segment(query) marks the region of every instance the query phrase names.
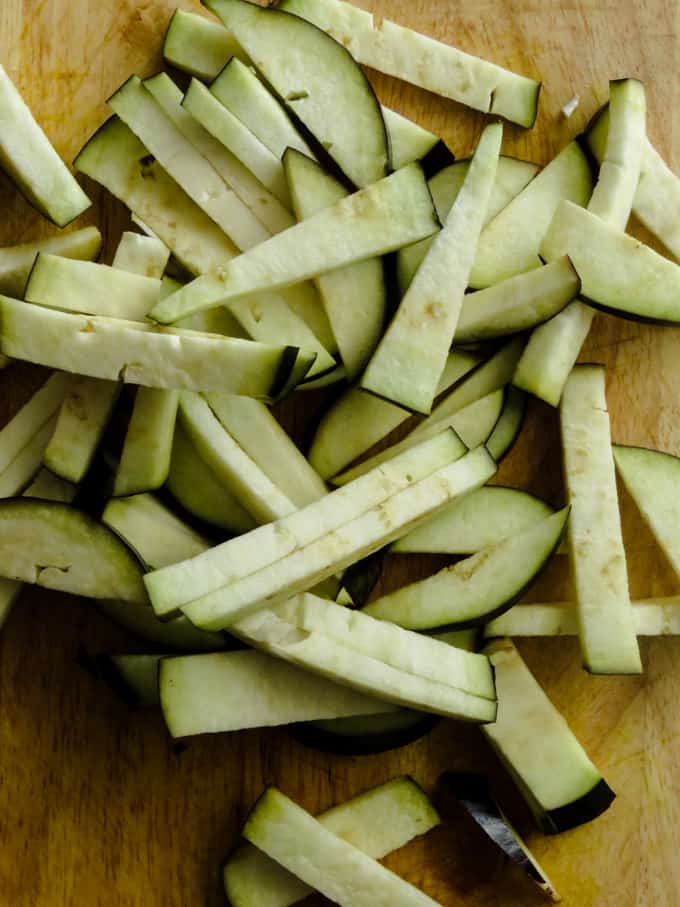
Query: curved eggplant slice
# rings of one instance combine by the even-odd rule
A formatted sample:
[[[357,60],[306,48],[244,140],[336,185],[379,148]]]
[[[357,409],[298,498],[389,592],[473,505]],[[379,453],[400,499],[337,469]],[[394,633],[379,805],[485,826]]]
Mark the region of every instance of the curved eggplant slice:
[[[491,792],[488,780],[485,776],[476,774],[446,772],[440,776],[438,784],[442,797],[446,803],[452,797],[460,804],[485,833],[511,861],[519,866],[550,900],[557,903],[562,899],[547,875],[533,856],[527,846],[506,818]]]
[[[370,12],[333,0],[283,0],[280,7],[316,24],[348,49],[359,63],[489,114],[504,117],[512,122],[528,127],[533,126],[537,115],[540,83],[464,52],[389,20],[375,17]]]
[[[140,605],[149,605],[142,580],[142,569],[136,558],[114,533],[85,514],[65,504],[34,499],[11,499],[0,503],[0,573],[10,579],[17,579],[44,587],[97,599],[117,598]]]
[[[680,460],[674,455],[655,450],[638,447],[614,446],[613,451],[617,472],[659,545],[666,555],[676,574],[680,575],[680,546],[677,539],[677,517],[680,512],[680,498],[678,480],[680,476]]]
[[[379,103],[369,81],[346,47],[330,38],[320,29],[298,17],[278,10],[266,9],[238,0],[206,0],[206,5],[228,28],[291,115],[305,127],[318,145],[336,164],[351,183],[362,188],[386,176],[389,163],[389,152],[387,134]]]
[[[568,507],[450,567],[445,568],[427,579],[408,585],[375,601],[366,608],[364,613],[412,630],[422,630],[444,627],[462,629],[482,623],[510,608],[542,569],[558,547],[569,516]]]
[[[506,388],[503,409],[500,416],[493,430],[486,443],[487,449],[496,462],[500,462],[513,446],[522,428],[526,412],[527,402],[527,395],[521,390],[509,384]]]
[[[447,507],[393,544],[390,550],[395,553],[436,553],[456,555],[470,555],[521,532],[552,514],[553,510],[547,503],[525,491],[502,486],[485,486]]]
[[[565,254],[569,255],[582,283],[582,298],[591,306],[616,314],[618,317],[664,324],[677,324],[680,320],[680,266],[635,239],[603,221],[592,213],[568,201],[562,201],[542,242],[540,255],[548,261]]]

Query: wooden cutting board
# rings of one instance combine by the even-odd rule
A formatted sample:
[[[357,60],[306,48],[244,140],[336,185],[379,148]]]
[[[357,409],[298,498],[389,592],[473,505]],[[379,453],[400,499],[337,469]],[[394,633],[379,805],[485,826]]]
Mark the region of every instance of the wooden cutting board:
[[[442,769],[489,769],[507,806],[571,907],[673,907],[680,904],[680,696],[680,639],[645,641],[643,678],[593,678],[582,672],[575,641],[530,642],[520,646],[531,666],[619,796],[608,814],[589,825],[552,839],[540,836],[475,729],[443,721],[427,739],[385,755],[359,758],[331,757],[300,746],[281,730],[222,735],[174,746],[156,713],[129,713],[86,670],[92,652],[142,652],[145,647],[98,617],[90,604],[35,591],[25,594],[0,637],[0,907],[192,907],[224,904],[218,870],[253,802],[266,784],[276,784],[311,811],[317,812],[396,775],[409,772],[428,790]],[[634,75],[647,82],[650,138],[671,164],[680,167],[675,110],[679,103],[677,2],[653,0],[363,0],[376,12],[544,81],[541,112],[534,131],[506,127],[504,150],[544,164],[607,98],[607,79]],[[69,160],[107,115],[105,100],[132,71],[146,76],[159,68],[163,31],[176,3],[165,0],[0,0],[0,57],[60,151]],[[599,316],[583,358],[606,362],[614,439],[680,452],[680,339],[677,332]],[[519,873],[504,864],[463,816],[388,858],[387,864],[445,905],[513,907],[538,903],[540,897]],[[547,406],[532,404],[524,433],[500,471],[499,482],[524,486],[559,504],[562,495],[556,415]],[[469,155],[484,118],[391,79],[376,77],[380,99],[442,134],[458,156]],[[678,585],[628,499],[622,498],[633,595],[677,593]],[[4,181],[0,187],[0,245],[11,244],[53,232]],[[104,229],[109,255],[127,221],[123,209],[91,185],[96,208],[82,219]],[[41,378],[38,370],[15,365],[0,375],[5,418]],[[304,396],[286,416],[301,442],[309,439],[311,424],[323,401]],[[556,559],[532,594],[547,601],[568,594],[563,559]],[[388,580],[391,586],[428,569],[428,564],[403,557],[391,564]],[[582,105],[568,122],[560,116],[560,108],[577,92]]]

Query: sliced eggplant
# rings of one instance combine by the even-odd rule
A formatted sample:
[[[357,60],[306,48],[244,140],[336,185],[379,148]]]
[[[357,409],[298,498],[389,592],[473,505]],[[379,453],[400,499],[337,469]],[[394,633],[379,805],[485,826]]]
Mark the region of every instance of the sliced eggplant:
[[[4,125],[0,142],[0,164],[27,200],[41,213],[60,227],[64,227],[90,207],[91,202],[55,150],[4,68],[0,65],[0,119]]]
[[[171,18],[164,40],[163,53],[166,61],[173,66],[205,81],[213,80],[232,57],[245,58],[245,52],[232,33],[219,24],[204,17],[178,8]]]
[[[644,84],[636,79],[625,79],[610,82],[610,122],[606,147],[599,171],[598,179],[587,209],[618,230],[623,231],[627,226],[640,176],[641,165],[646,137],[646,102]]]
[[[113,493],[117,496],[129,495],[158,489],[166,480],[169,470],[179,397],[178,390],[139,387],[137,390],[118,465]],[[134,274],[143,274],[160,280],[167,265],[170,251],[160,240],[128,233],[123,235],[114,258],[113,267]]]
[[[90,467],[119,397],[122,386],[118,381],[109,381],[77,375],[71,375],[68,390],[61,405],[53,435],[50,439],[44,454],[44,462],[47,468],[60,477],[76,484],[82,481]]]
[[[164,56],[168,63],[206,82],[214,80],[233,57],[246,64],[250,61],[248,56],[229,30],[200,16],[178,9],[172,18],[165,37]],[[437,136],[398,113],[383,106],[381,108],[388,134],[392,166],[395,170],[417,160],[428,162],[434,157],[444,159],[447,165],[451,160],[451,155]]]
[[[170,259],[170,250],[159,238],[126,231],[122,235],[116,250],[112,264],[113,267],[128,273],[159,279],[163,277]]]
[[[307,545],[254,574],[236,580],[201,597],[193,593],[193,599],[182,607],[185,614],[202,629],[222,629],[261,606],[263,601],[272,606],[299,592],[306,590],[383,547],[424,518],[457,497],[482,485],[495,473],[496,467],[486,450],[480,447],[395,494],[376,507],[337,529],[327,532]]]
[[[210,548],[210,542],[184,523],[150,493],[109,500],[102,516],[102,522],[119,535],[128,546],[133,550],[148,569],[156,569],[196,555]]]
[[[160,702],[158,683],[159,662],[165,656],[159,655],[100,655],[97,660],[98,671],[126,704],[132,708],[149,708],[158,706]]]
[[[578,635],[578,624],[576,602],[567,603],[516,605],[508,611],[490,621],[484,628],[484,634],[486,638],[537,636],[547,636]]]
[[[491,339],[521,332],[540,324],[560,313],[580,291],[580,280],[569,258],[565,256],[539,268],[510,278],[489,288],[465,295],[454,337],[457,344]]]
[[[274,610],[266,610],[238,622],[233,633],[240,639],[278,658],[339,683],[394,704],[470,722],[487,722],[495,720],[496,704],[494,700],[468,693],[455,687],[410,672],[397,669],[375,657],[365,654],[321,633],[305,633],[286,621],[279,619]],[[370,644],[367,640],[364,645],[367,649]]]
[[[439,137],[408,118],[383,106],[382,110],[389,141],[391,165],[393,170],[397,170],[410,163],[420,160],[427,171],[426,163],[440,154],[453,161],[453,157]]]
[[[54,415],[38,430],[0,474],[0,499],[13,497],[24,491],[34,479],[41,468],[46,448],[54,432],[58,416]]]
[[[539,248],[560,201],[566,199],[578,205],[587,205],[593,186],[591,171],[585,154],[576,142],[571,142],[482,230],[470,279],[470,285],[477,289],[487,287],[515,275],[540,267]]]
[[[502,126],[492,123],[483,132],[463,185],[450,211],[442,229],[435,238],[360,380],[360,388],[411,410],[426,414],[430,412],[456,329],[479,235],[495,178],[502,137]]]
[[[517,195],[526,187],[540,169],[538,165],[525,161],[500,155],[496,175],[484,218],[484,227]],[[428,184],[440,221],[445,221],[460,191],[470,166],[470,161],[464,160],[454,163],[440,170],[428,180]],[[401,292],[405,293],[433,241],[432,239],[427,239],[398,251],[398,279]]]
[[[208,394],[206,399],[211,409],[223,427],[243,450],[285,495],[298,507],[303,507],[326,495],[328,490],[325,484],[274,417],[268,407],[259,401],[241,396],[222,394]]]
[[[390,706],[374,698],[317,676],[267,654],[246,650],[246,651],[179,657],[163,660],[159,673],[160,701],[166,723],[173,737],[232,731],[255,727],[267,727],[322,718],[332,718],[389,711]]]
[[[97,599],[117,598],[140,605],[148,602],[142,581],[142,572],[138,562],[122,542],[109,529],[66,504],[27,499],[15,499],[0,502],[0,533],[1,547],[0,573],[8,578]]]
[[[408,411],[389,402],[364,393],[356,388],[349,388],[326,412],[317,428],[309,453],[309,462],[323,478],[328,479],[340,472],[409,418]],[[457,351],[449,355],[438,389],[439,394],[446,391],[483,361],[479,355],[463,351]]]
[[[612,127],[609,131],[604,160],[600,168],[597,182],[587,209],[616,231],[623,231],[628,222],[639,177],[644,145],[646,139],[644,86],[636,80],[630,79],[610,83],[610,102],[612,114]],[[517,383],[553,405],[557,404],[592,323],[594,312],[577,299],[547,324],[537,329],[518,368]],[[553,253],[546,257],[551,260],[557,256]],[[545,256],[545,250],[542,245],[541,254]],[[580,277],[582,272],[576,267]]]
[[[344,366],[339,365],[330,371],[326,372],[318,377],[314,377],[305,381],[297,386],[295,390],[302,391],[312,391],[325,388],[346,380],[347,375]]]
[[[305,745],[322,751],[351,756],[377,754],[408,745],[428,734],[439,722],[439,716],[407,709],[401,709],[395,712],[374,715],[308,722],[294,727],[294,736]],[[435,635],[437,639],[468,651],[475,651],[478,633],[475,629]]]
[[[248,533],[241,541],[235,539],[192,561],[148,575],[146,580],[155,608],[159,614],[170,612],[199,596],[215,590],[239,577],[245,577],[279,560],[286,555],[307,545],[326,533],[341,527],[420,479],[431,474],[464,453],[463,443],[450,431],[392,460],[353,483],[330,494],[276,523],[258,528],[256,535]]]
[[[486,442],[498,421],[504,405],[504,390],[498,389],[470,404],[452,415],[440,420],[430,417],[422,423],[422,429],[416,436],[409,434],[400,442],[384,449],[379,453],[333,478],[333,484],[339,486],[344,485],[383,463],[429,438],[436,436],[447,428],[451,428],[467,448],[471,449]]]
[[[253,517],[259,523],[264,523],[284,517],[294,512],[297,508],[235,440],[223,426],[205,399],[197,394],[182,393],[180,400],[180,418],[184,428],[194,444],[199,454],[223,484]]]
[[[338,904],[350,904],[354,907],[393,907],[398,904],[402,907],[436,907],[436,902],[420,891],[401,879],[362,851],[335,834],[275,788],[269,788],[256,804],[245,824],[243,835],[247,840],[305,883]]]
[[[133,410],[128,427],[116,477],[114,495],[120,497],[158,489],[163,485],[169,474],[173,440],[180,395],[179,391],[164,389],[141,387],[137,391]]]
[[[538,498],[522,490],[497,486],[490,486],[481,488],[442,510],[419,527],[392,544],[391,551],[401,553],[435,553],[461,555],[472,554],[511,538],[549,517],[553,512],[550,506]]]
[[[370,185],[385,176],[389,162],[387,136],[379,103],[367,78],[348,50],[319,29],[299,18],[278,10],[264,9],[241,0],[209,0],[206,4],[231,31],[256,67],[289,110],[309,131],[317,143],[335,162],[350,182],[359,187]]]
[[[183,101],[182,106],[190,115],[245,166],[250,170],[261,184],[277,198],[282,205],[289,208],[289,196],[281,159],[276,155],[228,109],[219,101],[213,92],[197,79],[192,79]],[[240,248],[250,248],[254,242],[250,242]]]
[[[464,408],[499,389],[509,382],[524,348],[525,340],[520,336],[509,340],[487,360],[474,370],[435,406],[429,419],[417,425],[413,431],[415,437],[429,430],[429,424],[445,420],[453,414],[458,413]]]
[[[277,295],[281,297],[292,311],[311,329],[326,351],[335,355],[338,349],[329,321],[315,285],[310,281],[305,281],[281,290]],[[336,367],[335,361],[325,361],[324,365],[327,371]],[[272,294],[265,294],[265,299],[269,299]],[[320,366],[316,372],[321,372]],[[305,348],[301,343],[301,348]]]
[[[441,721],[439,716],[404,708],[394,712],[363,716],[313,721],[297,725],[292,730],[296,740],[308,747],[333,754],[348,756],[375,755],[409,745],[427,735]]]
[[[192,274],[204,273],[218,268],[222,262],[238,254],[237,247],[194,201],[171,179],[129,128],[114,116],[103,125],[84,147],[76,159],[74,167],[104,186],[152,230],[171,250],[180,263]]]
[[[75,496],[76,490],[74,486],[58,478],[43,468],[24,492],[22,496],[67,503],[71,502]],[[0,578],[0,629],[6,621],[24,585],[21,581],[12,579]],[[34,443],[30,442],[0,479],[0,483],[8,490],[8,474],[16,474],[16,462],[24,462]],[[38,433],[35,437],[44,447],[44,442],[40,438],[53,426],[49,421]]]
[[[575,602],[557,602],[548,604],[520,604],[488,624],[484,632],[487,638],[507,636],[530,637],[574,636],[578,634],[577,608]],[[664,598],[655,598],[633,602],[634,620],[638,636],[671,636],[680,635],[680,596]]]
[[[453,798],[464,808],[469,815],[510,860],[521,868],[548,898],[554,902],[559,902],[561,898],[548,876],[533,856],[527,846],[505,816],[491,792],[488,780],[485,776],[468,773],[456,773],[446,772],[439,778],[438,785],[448,803]]]
[[[233,534],[239,534],[255,528],[256,522],[244,507],[230,494],[200,455],[179,420],[174,435],[171,461],[167,484],[168,490],[177,503],[192,516],[209,525]]]
[[[615,796],[561,716],[535,679],[510,641],[491,642],[485,650],[494,666],[498,698],[498,717],[494,724],[482,726],[483,733],[513,778],[542,830],[550,834],[566,831],[596,818],[610,806]]]
[[[28,281],[25,294],[26,301],[65,311],[122,318],[129,320],[144,320],[148,312],[159,302],[161,289],[160,280],[92,262],[74,260],[51,254],[40,253]]]
[[[285,389],[298,358],[298,350],[179,329],[160,331],[148,325],[116,319],[59,312],[0,296],[0,312],[2,319],[0,346],[3,353],[27,361],[75,372],[86,376],[154,387],[183,388],[195,390],[222,390],[267,398],[276,397]]]
[[[216,274],[200,277],[160,303],[150,314],[155,321],[168,323],[202,309],[228,303],[250,294],[283,288],[344,266],[388,252],[431,235],[438,229],[438,223],[421,167],[411,164],[387,178],[345,198],[225,264]]]
[[[279,344],[284,337],[290,344],[306,351],[309,356],[315,357],[310,367],[303,373],[302,378],[314,378],[327,374],[335,368],[335,361],[325,345],[310,326],[312,320],[309,316],[308,306],[304,305],[293,311],[293,290],[297,294],[303,284],[280,293],[266,293],[229,303],[228,311],[236,318],[239,326],[246,331],[246,335],[265,343]],[[223,309],[209,309],[192,316],[193,319],[228,310]],[[323,324],[326,320],[319,300],[319,310],[323,316],[320,333],[324,333]],[[186,319],[182,319],[176,326],[183,326]],[[230,335],[234,336],[234,330],[229,330]],[[299,380],[292,386],[297,387]],[[315,324],[315,329],[321,325]]]
[[[374,859],[381,859],[389,853],[400,848],[414,838],[427,832],[439,824],[439,816],[422,789],[409,777],[399,777],[363,793],[319,815],[318,822],[335,835],[348,841]],[[312,889],[254,846],[247,844],[236,849],[226,862],[223,875],[226,895],[235,907],[288,907],[313,893]]]
[[[680,225],[678,221],[677,212],[680,205],[680,181],[653,146],[646,135],[643,140],[643,147],[639,180],[633,201],[633,211],[636,216],[664,245],[676,259],[680,257]],[[589,148],[599,162],[604,158],[607,142],[610,115],[608,107],[604,107],[595,118],[586,135]]]
[[[489,439],[503,411],[505,404],[505,389],[498,389],[470,404],[452,416],[446,417],[442,420],[434,423],[426,428],[422,422],[418,427],[420,431],[414,440],[419,442],[433,435],[448,425],[453,428],[465,445],[470,449],[486,443]]]
[[[594,674],[640,673],[642,668],[630,601],[625,551],[623,543],[605,388],[605,372],[602,366],[582,365],[576,367],[567,381],[560,409],[566,488],[571,511],[569,526],[569,552],[578,608],[580,640],[584,666]]]
[[[135,134],[163,168],[226,234],[240,248],[246,248],[267,238],[267,231],[253,213],[227,185],[210,164],[193,146],[165,113],[162,107],[137,76],[132,76],[109,100],[109,105],[120,118]]]
[[[506,386],[503,409],[493,430],[486,442],[487,450],[498,464],[510,449],[520,433],[526,412],[526,393],[512,386]]]
[[[680,576],[680,546],[676,538],[676,528],[680,510],[680,487],[678,483],[680,476],[680,459],[670,454],[638,447],[613,446],[613,453],[617,472],[676,573]]]
[[[194,275],[217,270],[238,254],[238,248],[163,170],[129,129],[115,117],[106,123],[87,144],[76,160],[76,167],[103,185],[130,208],[133,214],[157,234],[184,267]],[[317,359],[309,370],[312,374],[325,371],[332,366],[333,360],[298,313],[291,310],[286,300],[279,294],[268,294],[231,303],[230,309],[242,327],[256,340],[278,344],[285,338],[294,345],[317,353]],[[298,303],[306,297],[298,286],[289,292],[290,301]],[[197,327],[195,323],[181,326]]]
[[[57,414],[68,388],[69,376],[56,371],[13,417],[0,431],[0,474],[2,474],[40,430]]]
[[[101,251],[102,239],[100,231],[96,227],[91,226],[63,235],[59,235],[29,243],[0,249],[0,292],[12,296],[23,297],[27,280],[37,257],[41,252],[70,258],[94,261]]]
[[[575,300],[554,318],[539,326],[532,332],[512,378],[513,384],[554,407],[559,405],[565,384],[592,325],[593,310],[579,300]]]
[[[304,594],[291,599],[272,610],[278,618],[305,633],[322,635],[366,656],[372,657],[397,670],[414,674],[490,700],[496,699],[493,678],[487,657],[451,646],[433,637],[411,633],[392,624],[370,618],[368,611],[354,611],[311,594]]]
[[[307,156],[313,157],[313,153],[293,124],[290,118],[279,103],[253,71],[235,56],[227,64],[210,86],[211,93],[219,100],[222,105],[241,121],[276,158],[280,160],[288,148],[295,149]]]
[[[588,211],[568,202],[563,202],[559,207],[541,246],[541,254],[547,261],[568,254],[582,282],[582,296],[589,304],[621,317],[662,323],[675,324],[680,323],[680,266],[657,253],[634,238],[610,226]]]
[[[160,73],[145,81],[144,85],[161,106],[166,114],[185,137],[209,162],[229,188],[233,190],[253,212],[271,235],[295,223],[292,214],[255,176],[248,167],[244,164],[193,117],[183,106],[184,94],[166,73]],[[220,31],[225,31],[218,26],[214,26]],[[201,18],[200,23],[207,22]]]
[[[354,380],[363,370],[380,339],[386,315],[386,289],[382,261],[378,259],[370,259],[320,276],[316,280],[316,285],[324,305],[349,380]],[[295,150],[287,150],[283,160],[294,211],[300,221],[347,197],[348,192],[338,180],[328,174],[314,161]]]
[[[478,58],[386,19],[376,22],[371,13],[337,0],[283,0],[281,8],[304,18],[321,28],[346,47],[358,62],[483,112],[503,117],[525,127],[532,127],[537,115],[540,83]]]
[[[485,623],[512,606],[541,571],[558,547],[569,516],[569,508],[564,509],[471,556],[423,580],[403,587],[376,600],[366,607],[363,613],[410,629],[423,630],[446,626],[458,629]]]

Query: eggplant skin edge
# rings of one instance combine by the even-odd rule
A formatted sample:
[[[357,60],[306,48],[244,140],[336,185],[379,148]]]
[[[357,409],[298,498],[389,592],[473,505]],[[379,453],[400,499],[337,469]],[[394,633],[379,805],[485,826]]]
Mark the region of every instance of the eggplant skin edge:
[[[578,799],[555,809],[547,811],[539,818],[539,823],[543,831],[548,834],[555,834],[567,831],[597,818],[607,810],[615,799],[616,795],[603,778],[590,791]]]
[[[313,723],[308,723],[293,725],[290,730],[293,737],[300,743],[311,748],[341,756],[375,755],[405,746],[418,740],[427,735],[441,720],[441,716],[424,714],[422,719],[411,727],[363,735],[341,735],[315,727]]]

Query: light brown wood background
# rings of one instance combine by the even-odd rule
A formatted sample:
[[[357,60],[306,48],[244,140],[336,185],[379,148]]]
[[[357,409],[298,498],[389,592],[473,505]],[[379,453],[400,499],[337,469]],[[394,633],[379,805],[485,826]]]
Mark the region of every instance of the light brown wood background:
[[[90,604],[35,591],[25,594],[0,637],[0,907],[193,907],[223,904],[218,865],[235,842],[245,814],[265,784],[275,783],[311,811],[318,811],[402,772],[412,773],[428,790],[443,768],[489,768],[506,796],[507,805],[571,907],[676,907],[680,902],[680,640],[645,641],[643,678],[595,679],[581,672],[574,641],[531,642],[520,646],[534,670],[619,795],[614,807],[596,823],[552,839],[533,833],[526,813],[474,729],[444,722],[428,738],[392,754],[354,759],[323,755],[298,745],[282,730],[240,733],[190,741],[182,752],[168,739],[159,714],[128,713],[83,667],[83,653],[145,649],[97,615]],[[607,98],[607,79],[633,75],[647,82],[650,137],[670,162],[680,168],[677,3],[663,0],[363,0],[380,13],[544,81],[541,112],[534,131],[506,128],[504,150],[545,163]],[[61,153],[69,160],[107,114],[104,100],[132,71],[148,75],[159,67],[163,31],[175,4],[172,0],[0,0],[0,57]],[[584,357],[608,363],[608,391],[615,439],[680,452],[680,338],[676,331],[598,317]],[[462,818],[387,859],[389,865],[446,905],[514,907],[540,902],[522,875],[502,863],[476,830]],[[533,404],[523,436],[501,470],[499,480],[527,487],[559,503],[562,494],[555,412]],[[394,80],[374,79],[382,100],[441,133],[458,156],[469,154],[484,118]],[[627,499],[622,501],[634,596],[675,592],[679,587]],[[52,231],[3,181],[0,187],[0,243],[4,245],[30,239]],[[127,220],[121,208],[91,186],[96,206],[82,221],[100,224],[110,252]],[[9,416],[39,377],[39,371],[15,365],[0,375],[1,406]],[[566,593],[563,559],[557,559],[540,581],[534,596],[555,599]],[[300,439],[307,438],[320,402],[304,395],[289,416]],[[402,582],[424,567],[403,556],[393,564],[388,583]],[[582,106],[568,123],[559,117],[560,107],[578,92]]]

